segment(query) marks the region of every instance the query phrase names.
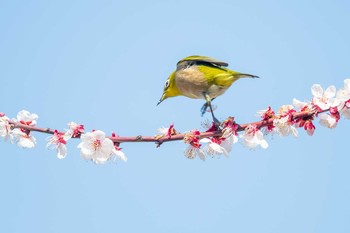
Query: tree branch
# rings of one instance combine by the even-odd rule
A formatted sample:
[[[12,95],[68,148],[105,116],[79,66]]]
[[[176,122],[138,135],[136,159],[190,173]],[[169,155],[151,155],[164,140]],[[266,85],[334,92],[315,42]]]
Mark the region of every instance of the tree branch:
[[[170,137],[166,135],[159,136],[144,136],[140,135],[136,136],[117,136],[107,137],[114,142],[120,143],[131,142],[154,142],[158,144],[161,144],[165,142],[183,140],[186,134],[177,134]],[[42,128],[19,123],[20,122],[8,121],[12,128],[17,128],[24,129],[30,131],[44,133],[49,134],[53,134],[56,132],[50,128]],[[244,131],[248,125],[253,125],[257,127],[257,128],[261,128],[266,127],[273,124],[274,118],[269,118],[271,119],[254,122],[242,124],[238,124],[237,132]],[[324,110],[318,111],[317,110],[313,111],[302,111],[293,113],[293,119],[297,120],[301,118],[306,118],[311,117],[320,113],[327,112],[330,110],[328,109]],[[201,132],[198,138],[214,137],[218,137],[222,136],[222,131],[223,130],[219,129],[214,131],[208,132]],[[64,134],[64,132],[58,131],[59,134]],[[73,138],[80,138],[80,134],[79,136]]]

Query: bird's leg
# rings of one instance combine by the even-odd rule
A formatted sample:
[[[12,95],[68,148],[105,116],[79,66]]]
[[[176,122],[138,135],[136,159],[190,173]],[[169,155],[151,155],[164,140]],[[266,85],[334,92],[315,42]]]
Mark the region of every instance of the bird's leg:
[[[205,103],[204,103],[200,111],[201,111],[201,115],[203,118],[203,116],[207,111],[207,109],[209,106],[207,102]],[[214,100],[216,98],[212,98],[210,102]],[[205,97],[205,94],[204,95]]]
[[[205,98],[206,102],[203,106],[201,110],[202,111],[202,115],[204,114],[203,111],[204,109],[204,113],[207,108],[209,106],[213,120],[214,123],[218,126],[220,126],[220,122],[214,115],[211,103],[211,99],[209,95],[205,93],[203,93],[203,94]]]

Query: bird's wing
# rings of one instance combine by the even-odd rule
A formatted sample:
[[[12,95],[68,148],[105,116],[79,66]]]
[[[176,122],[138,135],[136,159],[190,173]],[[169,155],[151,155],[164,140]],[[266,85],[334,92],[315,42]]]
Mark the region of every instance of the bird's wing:
[[[177,63],[177,70],[183,69],[187,67],[192,65],[199,64],[208,63],[206,64],[222,67],[227,67],[228,65],[228,63],[217,60],[216,59],[204,56],[200,56],[194,55],[195,56],[190,56],[185,58],[181,60]]]

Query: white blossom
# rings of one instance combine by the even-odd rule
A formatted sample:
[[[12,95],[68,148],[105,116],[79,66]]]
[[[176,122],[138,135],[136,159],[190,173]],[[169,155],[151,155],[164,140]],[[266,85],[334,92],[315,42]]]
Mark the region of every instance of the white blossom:
[[[79,137],[84,131],[84,126],[82,125],[80,125],[74,122],[69,122],[68,125],[69,128],[64,135],[64,138],[66,141],[73,137]]]
[[[293,105],[283,105],[279,108],[278,113],[280,115],[284,115],[290,113],[293,109]]]
[[[35,147],[36,141],[36,139],[32,136],[29,133],[29,135],[25,132],[24,132],[20,129],[17,128],[12,130],[12,134],[16,141],[17,146],[24,148],[31,148]]]
[[[159,128],[158,127],[157,132],[161,135],[167,135],[169,130],[169,127],[165,127],[163,126]]]
[[[337,98],[341,101],[346,101],[350,99],[350,79],[346,79],[345,81],[344,79],[344,87],[338,90],[337,94]]]
[[[257,116],[261,117],[265,117],[263,116],[267,113],[266,112],[270,110],[270,108],[265,108],[267,109],[262,109],[257,111]]]
[[[267,149],[268,148],[268,144],[266,140],[265,140],[262,132],[253,125],[248,125],[250,126],[247,126],[243,134],[239,136],[243,139],[242,140],[243,144],[249,148],[256,148],[257,146],[261,146],[262,148]]]
[[[220,144],[216,142],[215,143],[212,139],[206,138],[204,138],[200,140],[200,143],[205,143],[207,144],[205,148],[203,149],[208,155],[212,157],[216,155],[223,155],[228,156],[228,151]]]
[[[35,126],[37,123],[38,115],[33,113],[31,113],[25,110],[21,110],[17,115],[17,121],[23,124],[29,125],[31,126]]]
[[[344,108],[339,111],[342,115],[343,116],[348,119],[350,119],[350,108],[344,107],[346,108]]]
[[[301,111],[305,109],[306,107],[310,109],[311,109],[311,104],[307,102],[303,102],[298,100],[295,98],[293,100],[293,104],[295,108],[299,111]]]
[[[289,121],[289,117],[288,115],[283,117],[274,119],[273,123],[274,127],[273,129],[274,131],[275,132],[281,136],[288,136],[291,134],[293,134],[294,138],[298,136],[298,132],[296,128],[292,125],[291,125]]]
[[[4,138],[6,141],[7,139],[12,137],[11,130],[11,125],[9,123],[9,118],[5,116],[1,116],[0,119],[0,137]]]
[[[120,148],[115,148],[114,150],[113,148],[112,155],[114,155],[114,160],[118,159],[117,158],[125,162],[127,162],[127,158],[124,152],[119,149]]]
[[[64,135],[59,134],[56,130],[54,134],[54,135],[48,138],[47,148],[51,149],[55,149],[57,152],[57,156],[59,159],[63,159],[66,157],[67,153],[66,140],[64,139]]]
[[[324,91],[322,87],[318,84],[314,84],[311,89],[311,91],[313,95],[314,96],[312,100],[313,104],[314,104],[320,108],[320,109],[325,110],[329,109],[330,107],[334,107],[338,105],[339,103],[338,99],[334,98],[336,94],[336,87],[332,85],[333,86],[330,86]]]
[[[346,79],[345,81],[344,79],[344,87],[337,91],[337,97],[339,101],[338,108],[339,111],[345,118],[350,119],[350,79]]]
[[[337,120],[336,118],[331,116],[331,115],[324,113],[319,115],[319,123],[323,126],[330,128],[335,128],[337,125]]]
[[[203,150],[197,147],[195,147],[191,145],[189,145],[185,151],[184,155],[189,159],[194,159],[197,155],[201,160],[205,161],[206,157],[205,158],[205,154]]]
[[[111,159],[115,152],[114,149],[114,145],[112,141],[108,138],[106,138],[105,133],[99,130],[91,132],[89,132],[81,135],[81,140],[82,142],[77,146],[80,150],[81,155],[84,159],[93,161],[97,164],[103,164],[107,162],[107,161]]]
[[[231,134],[231,135],[227,137],[226,136],[224,141],[222,141],[220,145],[229,153],[231,152],[233,144],[237,143],[238,142],[238,138],[235,134]]]

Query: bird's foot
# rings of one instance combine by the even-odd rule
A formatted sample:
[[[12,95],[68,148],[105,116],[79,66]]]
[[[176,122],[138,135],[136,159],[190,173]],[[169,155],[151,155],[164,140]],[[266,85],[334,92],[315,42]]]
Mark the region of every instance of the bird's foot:
[[[206,113],[209,106],[210,105],[206,102],[207,103],[203,104],[203,107],[202,105],[200,112],[201,110],[201,116],[204,117],[202,116]]]
[[[221,123],[214,115],[213,117],[213,122],[215,125],[217,129],[219,129],[221,125]]]

